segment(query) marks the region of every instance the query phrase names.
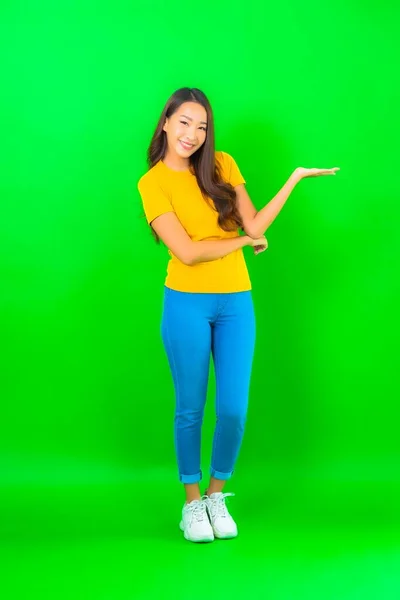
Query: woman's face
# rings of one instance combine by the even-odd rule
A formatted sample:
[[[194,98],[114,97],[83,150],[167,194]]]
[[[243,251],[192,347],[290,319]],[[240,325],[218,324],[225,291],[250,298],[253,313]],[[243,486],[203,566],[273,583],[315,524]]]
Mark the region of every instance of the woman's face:
[[[207,112],[203,106],[195,102],[184,102],[178,109],[169,119],[167,118],[163,128],[167,135],[168,145],[168,151],[176,154],[182,158],[188,158],[204,144],[206,138],[207,126]]]

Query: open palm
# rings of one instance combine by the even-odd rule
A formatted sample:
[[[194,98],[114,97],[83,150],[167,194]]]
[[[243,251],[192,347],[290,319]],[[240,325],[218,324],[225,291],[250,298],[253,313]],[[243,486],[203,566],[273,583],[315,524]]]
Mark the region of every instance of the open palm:
[[[336,172],[341,168],[337,167],[329,169],[309,168],[298,167],[295,171],[296,175],[301,179],[310,177],[314,177],[326,175],[336,175]]]

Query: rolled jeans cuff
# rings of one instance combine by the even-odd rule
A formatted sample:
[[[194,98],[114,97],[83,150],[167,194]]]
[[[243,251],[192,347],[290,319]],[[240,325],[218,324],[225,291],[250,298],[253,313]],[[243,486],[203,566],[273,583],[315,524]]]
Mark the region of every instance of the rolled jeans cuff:
[[[226,480],[230,479],[233,473],[233,471],[226,473],[220,472],[212,468],[210,470],[210,475],[215,478],[221,480]]]
[[[180,482],[186,484],[190,484],[199,482],[202,478],[202,473],[200,470],[197,474],[191,475],[179,474]]]

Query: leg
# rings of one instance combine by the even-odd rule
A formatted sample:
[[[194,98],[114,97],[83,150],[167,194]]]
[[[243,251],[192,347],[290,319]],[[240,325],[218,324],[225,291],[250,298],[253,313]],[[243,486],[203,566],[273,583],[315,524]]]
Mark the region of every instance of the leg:
[[[187,502],[200,498],[199,483],[202,477],[200,466],[201,430],[207,391],[211,350],[211,331],[207,313],[207,295],[183,293],[165,288],[164,307],[162,323],[162,336],[174,382],[176,402],[174,425],[174,435],[180,480],[185,486]]]
[[[216,377],[216,412],[217,420],[213,443],[211,478],[208,494],[221,491],[227,479],[231,478],[242,441],[247,413],[249,391],[255,343],[255,317],[251,292],[240,292],[230,296],[225,308],[218,318],[213,329],[212,346]]]
[[[205,491],[205,494],[210,496],[213,493],[222,492],[225,486],[226,482],[226,480],[219,479],[212,477],[210,477],[210,482],[208,487]]]

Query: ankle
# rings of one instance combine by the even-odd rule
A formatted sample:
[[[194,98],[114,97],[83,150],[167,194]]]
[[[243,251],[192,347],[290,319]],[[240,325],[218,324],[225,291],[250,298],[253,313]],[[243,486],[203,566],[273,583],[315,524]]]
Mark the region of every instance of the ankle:
[[[205,493],[207,496],[211,496],[214,493],[218,492],[220,490],[215,490],[211,488],[210,488],[206,490]]]
[[[187,505],[194,501],[200,501],[201,499],[200,495],[199,497],[191,497],[186,499],[185,504],[186,505]]]
[[[200,488],[199,487],[199,483],[195,483],[193,484],[184,484],[186,501],[185,504],[188,504],[195,500],[200,500],[201,498]]]

